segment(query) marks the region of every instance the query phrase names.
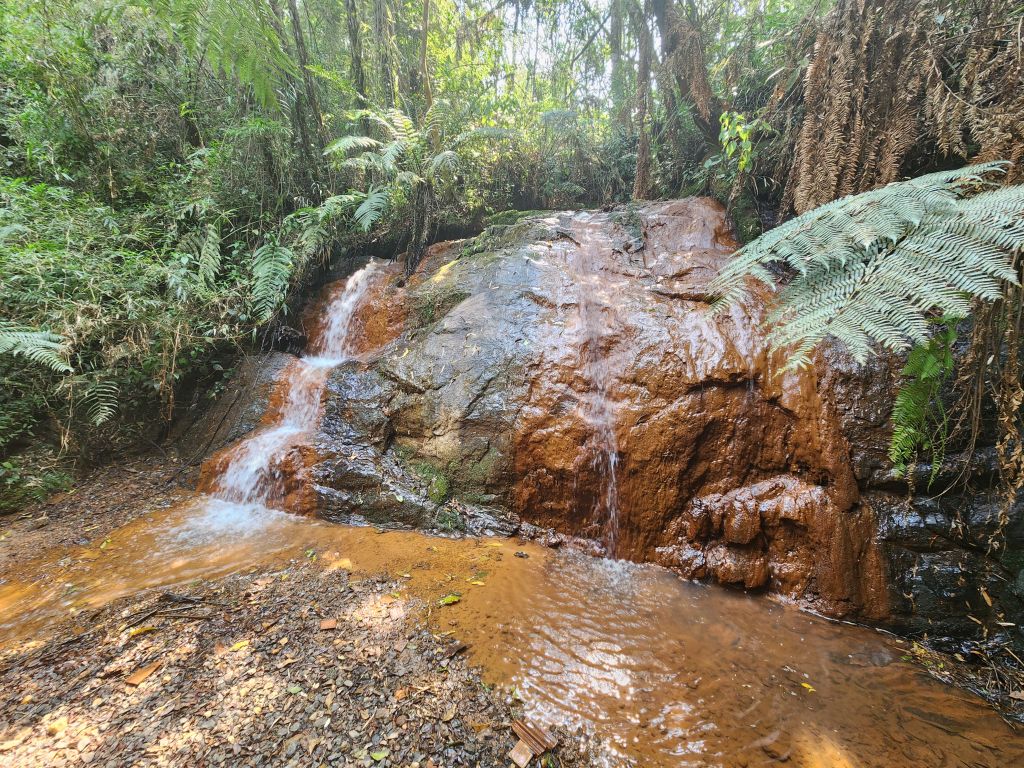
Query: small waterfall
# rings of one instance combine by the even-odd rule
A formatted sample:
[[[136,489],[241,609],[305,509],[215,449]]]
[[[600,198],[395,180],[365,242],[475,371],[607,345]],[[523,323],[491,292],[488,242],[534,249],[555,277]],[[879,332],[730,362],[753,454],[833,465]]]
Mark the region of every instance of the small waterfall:
[[[364,298],[372,278],[380,269],[380,262],[371,262],[355,273],[329,297],[320,316],[322,325],[312,335],[309,345],[310,353],[289,365],[275,385],[273,401],[280,402],[273,421],[255,434],[233,446],[220,460],[220,472],[214,477],[209,489],[213,495],[231,502],[272,507],[282,505],[289,493],[289,481],[294,479],[295,470],[302,467],[301,454],[305,447],[303,438],[315,428],[320,415],[322,396],[330,370],[354,355],[350,334],[354,314]]]
[[[580,344],[583,376],[592,388],[583,402],[583,414],[592,429],[591,437],[586,446],[591,455],[591,465],[601,483],[594,511],[596,519],[604,520],[605,545],[609,556],[616,557],[619,537],[619,493],[617,473],[619,449],[615,426],[615,405],[610,392],[615,376],[614,368],[606,352],[607,341],[616,333],[613,299],[608,292],[609,284],[597,272],[602,259],[601,248],[611,249],[610,243],[605,243],[584,219],[584,231],[580,235],[579,247],[569,256],[580,288],[579,298]]]

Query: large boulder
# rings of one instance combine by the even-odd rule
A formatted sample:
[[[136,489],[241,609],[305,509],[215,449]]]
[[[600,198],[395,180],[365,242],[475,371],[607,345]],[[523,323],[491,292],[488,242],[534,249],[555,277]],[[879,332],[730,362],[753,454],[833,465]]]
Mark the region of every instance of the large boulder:
[[[884,622],[902,629],[954,636],[1008,630],[1021,616],[1024,504],[1007,511],[990,492],[933,497],[912,494],[888,463],[889,419],[900,363],[885,357],[860,367],[839,346],[826,346],[807,369],[791,370],[767,342],[766,293],[758,287],[745,302],[715,315],[709,310],[708,284],[736,249],[723,207],[707,199],[689,199],[610,211],[538,215],[489,230],[473,241],[434,245],[416,274],[406,281],[396,268],[375,282],[353,321],[359,357],[335,369],[328,379],[312,464],[302,476],[314,489],[318,513],[331,520],[478,532],[506,532],[517,528],[553,543],[572,541],[625,558],[657,562],[689,577],[775,592],[804,601],[831,615]],[[996,524],[1009,546],[995,550],[987,543]]]
[[[788,371],[766,342],[763,295],[715,316],[708,311],[706,286],[736,248],[721,207],[709,200],[691,199],[605,213],[552,214],[489,231],[474,242],[436,245],[415,277],[403,286],[397,274],[364,307],[367,318],[405,316],[391,340],[366,359],[334,371],[317,448],[323,458],[314,470],[327,518],[428,523],[435,517],[453,523],[458,513],[444,508],[450,498],[466,509],[599,542],[620,557],[659,562],[687,575],[807,598],[833,614],[883,617],[890,610],[885,569],[874,535],[873,511],[862,503],[839,416],[819,389],[818,369]]]

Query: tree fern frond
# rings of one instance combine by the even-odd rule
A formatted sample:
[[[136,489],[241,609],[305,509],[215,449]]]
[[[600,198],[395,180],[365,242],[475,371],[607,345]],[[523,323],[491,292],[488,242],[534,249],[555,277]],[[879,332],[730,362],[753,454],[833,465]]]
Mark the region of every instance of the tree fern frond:
[[[115,416],[118,410],[120,391],[116,384],[110,381],[103,381],[91,381],[82,395],[82,403],[86,409],[86,418],[94,426],[100,426],[107,422]]]
[[[213,288],[221,263],[221,238],[219,222],[212,222],[207,225],[205,237],[200,248],[198,270],[200,279],[207,288]]]
[[[390,200],[390,193],[386,190],[372,190],[365,198],[356,210],[354,216],[356,222],[364,231],[368,231],[381,217],[386,209]]]
[[[457,153],[452,150],[447,150],[434,155],[427,164],[426,173],[427,178],[437,178],[446,174],[454,174],[458,169],[460,163],[460,159]]]
[[[68,350],[65,340],[57,334],[24,327],[4,320],[0,320],[0,353],[21,356],[37,364],[43,365],[58,373],[69,373],[72,369],[67,360]]]
[[[367,150],[375,150],[383,146],[381,142],[368,136],[356,135],[348,135],[339,138],[329,144],[324,151],[324,155],[337,154],[346,154],[354,149]]]
[[[263,323],[269,320],[284,298],[294,264],[294,251],[273,241],[260,247],[253,253],[252,269],[252,301],[255,314]]]
[[[740,249],[712,283],[712,312],[744,298],[751,278],[772,284],[770,265],[780,266],[793,276],[780,287],[770,320],[777,324],[770,337],[774,345],[796,348],[790,364],[805,364],[809,350],[828,335],[838,338],[861,363],[877,345],[897,351],[929,339],[928,317],[936,309],[945,314],[963,315],[973,299],[995,300],[1001,296],[1006,284],[1017,284],[1012,255],[1024,247],[1024,186],[993,188],[987,177],[1005,171],[1005,163],[986,163],[951,171],[939,172],[828,203],[787,222]]]

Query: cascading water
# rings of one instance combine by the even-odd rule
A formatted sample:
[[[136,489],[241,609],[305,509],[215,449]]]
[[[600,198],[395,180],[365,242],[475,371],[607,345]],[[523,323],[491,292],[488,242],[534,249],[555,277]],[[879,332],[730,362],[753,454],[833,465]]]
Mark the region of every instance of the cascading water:
[[[344,285],[329,298],[322,314],[322,326],[312,334],[307,355],[294,361],[275,385],[275,400],[281,403],[271,423],[254,435],[242,441],[214,460],[217,470],[205,489],[218,498],[237,503],[280,508],[286,506],[297,458],[301,468],[301,453],[305,447],[303,438],[315,428],[320,412],[322,395],[331,370],[352,356],[353,352],[349,334],[353,316],[380,266],[379,262],[371,262],[351,276]]]
[[[601,246],[611,246],[602,242],[587,227],[584,220],[584,232],[580,233],[579,247],[569,256],[580,288],[579,309],[579,331],[583,373],[591,389],[583,403],[582,413],[592,429],[592,435],[587,447],[592,467],[601,483],[594,510],[595,518],[604,521],[604,536],[608,555],[615,557],[617,553],[620,515],[617,472],[619,449],[615,426],[615,405],[610,393],[615,371],[605,349],[615,330],[612,298],[608,292],[608,283],[597,274]]]

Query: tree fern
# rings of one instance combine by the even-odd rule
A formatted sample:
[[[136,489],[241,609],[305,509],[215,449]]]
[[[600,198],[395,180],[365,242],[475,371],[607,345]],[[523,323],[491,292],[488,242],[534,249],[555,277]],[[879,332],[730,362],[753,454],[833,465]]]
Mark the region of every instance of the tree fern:
[[[255,314],[260,322],[268,321],[280,305],[284,298],[294,264],[294,251],[276,242],[270,242],[260,247],[253,253],[252,270],[252,303]]]
[[[966,316],[972,299],[999,299],[1006,283],[1017,283],[1011,256],[1024,245],[1024,186],[995,188],[985,177],[1005,171],[1005,163],[989,163],[929,175],[834,201],[787,222],[742,248],[712,284],[716,309],[741,299],[748,289],[748,276],[774,287],[779,266],[791,276],[780,287],[770,318],[773,344],[791,350],[790,365],[806,365],[810,351],[828,334],[842,341],[857,361],[864,361],[878,345],[896,351],[929,341],[929,313]]]
[[[72,370],[67,360],[68,351],[64,339],[57,334],[19,326],[8,321],[0,320],[0,353],[21,356],[37,364],[45,366],[58,373],[67,373]]]

